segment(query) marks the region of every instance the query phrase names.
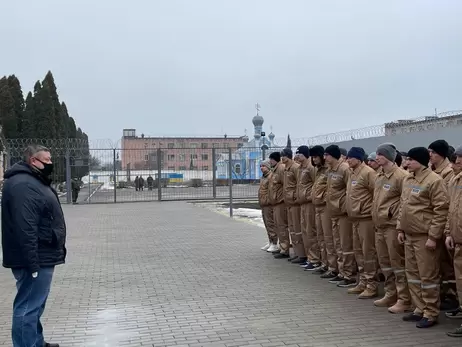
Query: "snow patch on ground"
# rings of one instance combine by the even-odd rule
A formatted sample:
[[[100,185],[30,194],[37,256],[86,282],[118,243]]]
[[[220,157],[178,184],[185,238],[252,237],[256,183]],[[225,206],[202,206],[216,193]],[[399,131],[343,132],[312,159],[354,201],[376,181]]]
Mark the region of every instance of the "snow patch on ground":
[[[262,216],[261,210],[246,208],[234,208],[233,211],[233,217],[238,220],[244,221],[264,228],[264,224]],[[229,208],[218,203],[202,203],[198,205],[223,215],[229,216]]]

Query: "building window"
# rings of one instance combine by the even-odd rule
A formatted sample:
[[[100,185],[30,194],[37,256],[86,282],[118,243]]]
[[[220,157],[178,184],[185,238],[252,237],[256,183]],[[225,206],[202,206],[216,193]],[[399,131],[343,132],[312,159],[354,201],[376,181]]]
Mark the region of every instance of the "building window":
[[[184,142],[180,142],[179,144],[179,148],[185,148],[185,143]]]
[[[196,143],[190,143],[190,148],[195,149],[197,148],[198,144]]]
[[[229,148],[229,143],[223,143],[223,148]]]
[[[208,154],[202,154],[201,156],[202,160],[206,161],[207,159],[208,161]]]
[[[237,175],[241,174],[241,165],[239,164],[235,164],[234,170],[236,174],[239,174]]]
[[[202,166],[202,170],[207,171],[209,170],[209,166]]]
[[[185,161],[185,155],[186,154],[183,153],[179,154],[179,161]]]
[[[168,157],[168,161],[174,161],[175,159],[175,155],[173,154],[168,154],[167,159]]]
[[[201,148],[203,149],[207,149],[208,147],[208,143],[201,143]]]
[[[196,171],[197,170],[197,166],[192,166],[191,169],[192,170]]]
[[[191,160],[195,160],[198,159],[198,155],[196,154],[191,154],[190,156]]]
[[[175,143],[168,143],[167,147],[168,145],[168,149],[173,149],[175,147],[174,144]]]
[[[243,143],[238,143],[237,146],[237,148],[242,148],[243,147]]]
[[[173,166],[168,166],[168,170],[173,171],[175,170],[175,167]]]
[[[220,148],[220,144],[218,143],[213,143],[213,148]]]
[[[179,169],[181,171],[185,171],[186,170],[186,166],[180,166]]]
[[[147,153],[144,157],[145,162],[146,161],[149,161],[149,156]]]

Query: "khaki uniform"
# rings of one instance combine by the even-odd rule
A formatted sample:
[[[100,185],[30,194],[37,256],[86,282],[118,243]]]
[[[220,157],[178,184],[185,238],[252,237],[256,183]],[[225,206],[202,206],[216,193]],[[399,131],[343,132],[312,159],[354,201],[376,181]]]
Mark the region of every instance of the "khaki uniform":
[[[462,173],[460,173],[449,182],[448,190],[450,198],[450,204],[448,218],[445,230],[446,236],[451,235],[455,243],[454,260],[454,267],[457,286],[457,292],[459,299],[462,298]]]
[[[270,171],[260,179],[260,185],[258,193],[258,197],[260,208],[261,206],[263,220],[268,236],[269,242],[273,244],[277,244],[278,239],[277,234],[275,230],[275,226],[273,212],[273,208],[270,204],[269,197],[269,182],[271,178],[271,173]]]
[[[291,239],[295,255],[301,258],[306,257],[303,241],[301,223],[301,211],[300,206],[297,201],[297,189],[300,172],[300,165],[289,158],[289,162],[285,165],[284,174],[283,190],[284,194],[284,201],[287,207],[288,219],[288,225]]]
[[[349,217],[353,224],[353,245],[355,257],[359,272],[359,281],[358,288],[366,288],[375,293],[377,290],[377,279],[376,281],[378,267],[377,256],[375,246],[375,230],[371,215],[373,196],[375,185],[376,172],[364,163],[361,163],[358,167],[351,171],[348,182],[347,191],[346,209]]]
[[[440,295],[440,258],[441,248],[438,244],[435,250],[428,250],[425,246],[427,239],[442,243],[442,238],[447,218],[449,203],[449,198],[446,186],[442,178],[427,167],[406,177],[403,183],[403,188],[401,198],[401,204],[397,224],[397,230],[404,232],[406,237],[405,246],[405,265],[406,275],[413,305],[416,307],[414,313],[435,321],[439,315]]]
[[[280,161],[274,168],[269,181],[269,200],[270,204],[273,208],[273,215],[281,253],[289,254],[290,243],[288,229],[288,221],[287,210],[284,201],[283,189],[284,171],[284,165]]]
[[[317,263],[321,262],[321,258],[320,249],[318,244],[316,228],[315,208],[312,202],[312,189],[315,178],[315,169],[308,159],[300,167],[300,175],[297,190],[297,201],[300,205],[301,209],[301,217],[302,237],[306,255],[309,261],[313,263]]]
[[[385,297],[394,302],[401,300],[402,304],[406,306],[411,305],[411,300],[407,283],[405,271],[405,260],[404,245],[398,243],[396,227],[404,178],[410,174],[395,165],[389,173],[385,173],[383,170],[377,174],[372,209],[372,216],[376,230],[376,249],[380,267],[385,278]]]
[[[327,174],[327,167],[325,166],[315,168],[314,175],[315,173],[315,178],[312,189],[312,202],[315,208],[315,219],[318,245],[320,249],[321,261],[324,266],[327,266],[329,271],[338,272],[337,256],[336,253],[333,238],[331,217],[326,207]]]
[[[441,243],[441,273],[443,286],[442,289],[443,293],[448,294],[455,294],[456,290],[456,283],[453,262],[453,254]],[[446,158],[439,166],[434,168],[433,171],[442,177],[447,187],[450,181],[454,176],[454,172],[452,168],[451,162]]]
[[[354,276],[356,267],[353,249],[353,237],[352,224],[347,215],[346,206],[346,190],[350,173],[349,167],[347,163],[339,160],[337,164],[333,167],[329,168],[328,173],[326,199],[326,205],[331,217],[335,249],[336,249],[339,274],[346,279],[350,279]]]

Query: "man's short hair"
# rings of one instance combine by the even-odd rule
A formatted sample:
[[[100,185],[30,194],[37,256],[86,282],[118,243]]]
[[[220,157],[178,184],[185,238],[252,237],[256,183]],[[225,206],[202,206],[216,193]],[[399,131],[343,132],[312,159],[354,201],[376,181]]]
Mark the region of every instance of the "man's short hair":
[[[29,162],[31,158],[36,156],[37,153],[42,152],[50,152],[50,151],[47,147],[40,145],[30,145],[25,149],[24,154],[24,160],[25,162]]]

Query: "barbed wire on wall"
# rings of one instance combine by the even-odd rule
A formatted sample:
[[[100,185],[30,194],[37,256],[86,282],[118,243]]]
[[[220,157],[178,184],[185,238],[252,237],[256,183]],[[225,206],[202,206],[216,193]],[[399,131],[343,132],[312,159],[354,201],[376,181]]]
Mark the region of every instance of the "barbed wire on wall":
[[[434,121],[438,119],[449,119],[452,117],[457,117],[462,115],[462,110],[456,110],[454,111],[448,111],[440,113],[434,116],[428,116],[411,119],[399,120],[385,123],[378,125],[344,131],[305,138],[291,139],[293,145],[299,146],[302,145],[307,145],[311,146],[316,145],[322,145],[327,144],[375,137],[386,136],[387,134],[387,130],[389,130],[411,124]],[[287,138],[279,137],[274,139],[274,145],[277,147],[286,145]]]

